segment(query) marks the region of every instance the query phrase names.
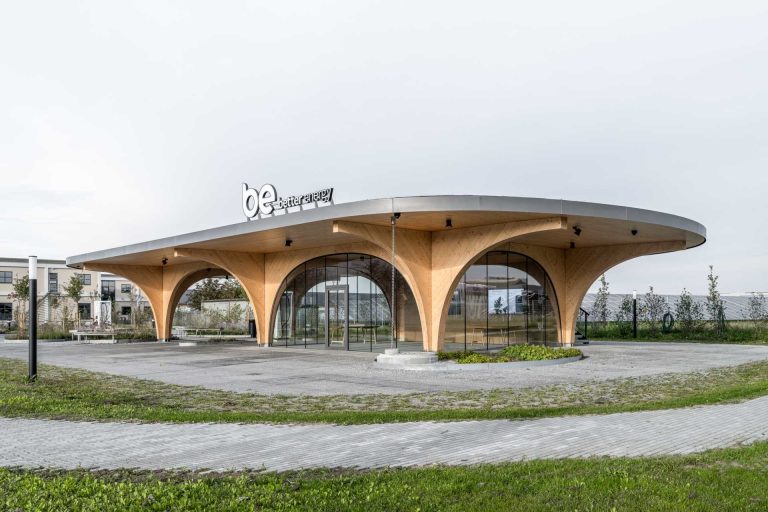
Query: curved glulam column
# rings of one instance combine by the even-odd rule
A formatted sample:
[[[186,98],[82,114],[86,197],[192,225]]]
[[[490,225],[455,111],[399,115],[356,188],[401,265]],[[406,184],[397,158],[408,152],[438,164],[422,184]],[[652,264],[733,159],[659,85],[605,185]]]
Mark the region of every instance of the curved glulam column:
[[[171,323],[175,306],[186,288],[178,294],[178,290],[189,276],[202,271],[206,271],[212,266],[205,262],[193,262],[184,264],[157,266],[130,265],[95,263],[86,265],[88,270],[107,272],[124,277],[140,288],[150,304],[155,322],[156,335],[158,340],[165,341],[171,338]]]
[[[572,345],[575,340],[575,325],[581,304],[589,288],[600,276],[611,268],[625,261],[642,256],[681,250],[686,248],[686,243],[681,241],[647,243],[577,248],[564,250],[564,263],[565,267],[564,278],[558,282],[554,281],[560,310],[560,342],[564,345]]]
[[[422,333],[423,346],[424,350],[430,350],[431,328],[430,324],[431,282],[431,233],[427,232],[396,228],[396,237],[395,267],[403,276],[410,287],[416,301],[419,314]],[[391,227],[387,227],[362,223],[343,221],[336,221],[333,225],[333,233],[342,233],[354,235],[362,240],[366,240],[377,247],[376,254],[371,254],[391,263]]]
[[[567,229],[567,219],[563,217],[552,217],[550,218],[490,225],[469,228],[445,230],[433,233],[432,240],[432,257],[431,268],[432,290],[431,319],[432,324],[431,331],[434,335],[431,340],[428,350],[436,351],[441,349],[444,341],[447,317],[450,301],[456,286],[467,269],[482,254],[509,242],[517,237],[536,232]],[[529,255],[535,260],[535,255]],[[545,271],[550,272],[545,266]]]
[[[391,252],[372,242],[362,241],[358,242],[331,245],[314,248],[291,250],[265,254],[265,304],[264,308],[269,328],[268,339],[271,339],[274,328],[274,320],[283,282],[294,269],[306,262],[318,257],[344,253],[358,253],[373,256],[389,262],[391,258]],[[414,296],[419,314],[422,327],[422,335],[425,336],[425,328],[424,313],[426,306],[413,274],[402,261],[398,261],[395,266],[410,288]]]
[[[252,306],[257,330],[258,342],[265,345],[269,343],[269,337],[266,327],[269,323],[265,317],[265,259],[264,254],[232,251],[176,248],[174,253],[180,257],[188,257],[203,260],[222,269],[235,278],[242,286]]]

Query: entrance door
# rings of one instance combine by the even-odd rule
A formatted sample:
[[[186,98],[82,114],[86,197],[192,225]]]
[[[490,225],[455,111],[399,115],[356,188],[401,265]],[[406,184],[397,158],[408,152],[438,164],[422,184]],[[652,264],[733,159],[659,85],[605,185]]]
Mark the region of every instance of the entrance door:
[[[275,324],[274,341],[288,346],[289,342],[293,342],[293,320],[292,316],[293,308],[293,292],[286,292],[281,296],[278,308]]]
[[[349,289],[348,285],[327,285],[325,293],[325,323],[326,345],[332,348],[336,347],[345,349],[348,349],[349,343]]]

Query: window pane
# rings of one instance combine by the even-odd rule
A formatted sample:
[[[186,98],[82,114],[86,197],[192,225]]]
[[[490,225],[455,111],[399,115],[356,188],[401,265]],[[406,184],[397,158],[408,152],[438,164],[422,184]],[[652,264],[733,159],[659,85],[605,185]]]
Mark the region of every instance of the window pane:
[[[465,276],[466,312],[466,332],[468,349],[475,350],[486,348],[486,333],[488,325],[488,311],[487,256],[483,254],[467,271]]]
[[[509,340],[510,344],[523,343],[527,343],[527,313],[525,296],[528,279],[528,275],[526,271],[526,264],[527,258],[522,255],[514,253],[508,253],[508,265],[507,288],[509,296],[510,311],[509,318]]]
[[[448,310],[448,316],[446,322],[446,328],[444,340],[445,344],[445,350],[463,350],[466,338],[465,335],[465,290],[464,277],[463,275],[452,295]]]
[[[389,346],[392,295],[389,290],[391,286],[391,266],[383,260],[363,254],[352,253],[330,255],[309,261],[291,272],[284,283],[282,296],[276,312],[273,335],[274,345],[282,345],[287,337],[286,331],[292,328],[292,344],[328,343],[331,348],[347,348],[351,350],[380,351]],[[409,350],[420,350],[422,341],[420,319],[414,296],[402,277],[398,272],[396,307],[398,311],[398,341],[413,342],[415,346],[409,346]],[[293,311],[293,326],[288,328],[291,307]]]
[[[507,252],[490,252],[488,256],[488,300],[487,304],[488,320],[488,330],[487,335],[489,348],[500,348],[507,345],[508,333],[508,324],[509,298],[507,280]]]
[[[444,341],[445,350],[457,350],[466,339],[466,348],[470,350],[499,349],[508,344],[523,343],[556,343],[559,323],[556,300],[551,282],[541,266],[526,256],[517,253],[502,251],[491,251],[471,265],[454,290],[448,310]]]

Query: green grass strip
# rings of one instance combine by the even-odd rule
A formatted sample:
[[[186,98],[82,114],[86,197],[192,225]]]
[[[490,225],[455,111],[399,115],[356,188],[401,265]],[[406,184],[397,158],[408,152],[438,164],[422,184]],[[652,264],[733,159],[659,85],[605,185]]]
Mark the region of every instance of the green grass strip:
[[[277,474],[252,472],[221,474],[155,471],[69,471],[0,469],[0,509],[48,511],[69,510],[247,511],[258,510],[281,511],[293,510],[312,511],[478,511],[513,510],[538,511],[768,511],[768,443],[758,443],[748,447],[712,451],[690,456],[672,456],[634,459],[624,458],[541,461],[459,467],[439,467],[363,471],[341,470],[318,470]]]

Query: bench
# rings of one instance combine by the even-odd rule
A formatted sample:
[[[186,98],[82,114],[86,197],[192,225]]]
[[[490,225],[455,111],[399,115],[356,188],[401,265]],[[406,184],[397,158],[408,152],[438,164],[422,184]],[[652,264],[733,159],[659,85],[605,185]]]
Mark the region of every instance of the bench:
[[[202,336],[206,335],[221,335],[223,329],[213,328],[194,328],[178,327],[174,327],[174,334],[180,337],[184,337],[188,335]]]
[[[69,331],[72,337],[73,342],[77,337],[77,341],[82,341],[83,337],[87,340],[90,337],[106,337],[115,342],[114,332],[96,331],[82,331],[72,330],[74,331]]]

